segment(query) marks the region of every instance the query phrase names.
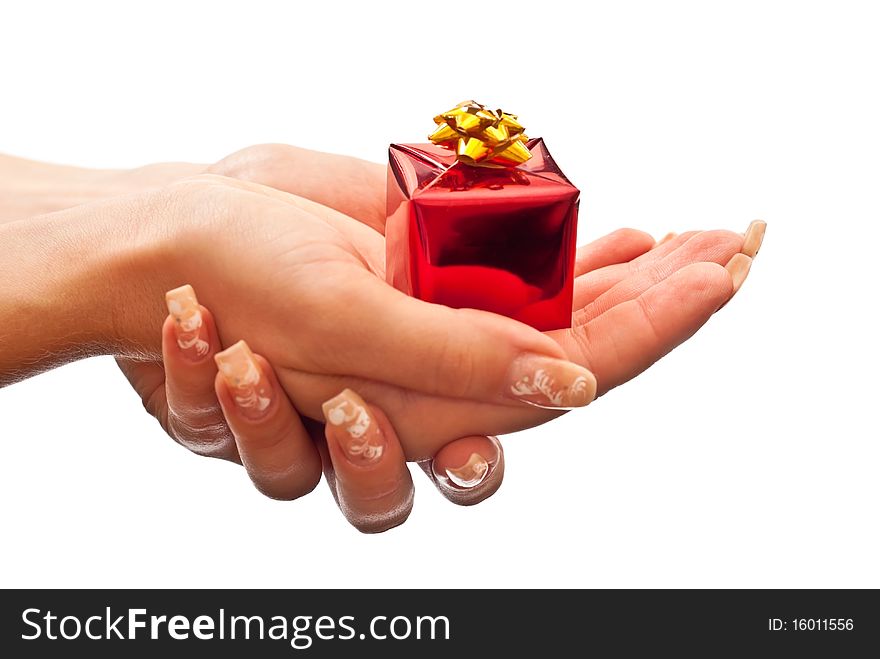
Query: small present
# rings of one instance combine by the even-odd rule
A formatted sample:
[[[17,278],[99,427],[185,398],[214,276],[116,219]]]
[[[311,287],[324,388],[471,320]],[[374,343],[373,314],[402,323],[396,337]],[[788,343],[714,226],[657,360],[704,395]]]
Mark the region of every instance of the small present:
[[[541,138],[527,138],[515,115],[488,109],[470,100],[435,118],[437,128],[425,144],[391,144],[389,151],[386,236],[386,279],[397,288],[417,298],[457,308],[474,308],[503,314],[543,330],[571,327],[576,230],[579,192],[558,168]]]

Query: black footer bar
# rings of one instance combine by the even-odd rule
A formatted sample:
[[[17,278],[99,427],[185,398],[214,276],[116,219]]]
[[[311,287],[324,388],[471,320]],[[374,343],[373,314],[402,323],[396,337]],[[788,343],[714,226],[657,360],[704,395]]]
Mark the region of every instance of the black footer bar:
[[[91,657],[141,656],[190,657],[219,649],[256,657],[332,657],[361,655],[389,657],[476,656],[590,656],[629,656],[631,652],[710,657],[741,651],[755,657],[774,652],[802,656],[852,656],[869,649],[880,650],[880,598],[875,590],[390,590],[9,590],[0,592],[0,643],[4,656],[69,656],[73,651]]]

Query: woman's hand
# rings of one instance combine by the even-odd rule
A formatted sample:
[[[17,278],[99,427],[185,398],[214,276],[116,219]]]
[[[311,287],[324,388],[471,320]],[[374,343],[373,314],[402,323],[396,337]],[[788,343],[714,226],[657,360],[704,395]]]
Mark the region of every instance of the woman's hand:
[[[509,341],[536,340],[532,352],[538,351],[537,333],[523,326],[508,336],[499,321],[513,332],[512,321],[475,311],[445,309],[405,297],[383,283],[381,266],[382,240],[373,230],[319,204],[272,190],[239,182],[232,193],[228,179],[217,179],[215,194],[232,194],[263,205],[267,197],[283,203],[274,218],[266,212],[258,219],[235,215],[232,231],[220,232],[210,249],[198,253],[205,264],[188,270],[187,281],[197,281],[201,273],[218,269],[226,258],[240,258],[249,247],[254,270],[276,278],[273,287],[265,290],[258,303],[244,290],[220,307],[237,309],[228,321],[236,335],[251,336],[246,327],[259,317],[260,334],[272,339],[258,349],[271,359],[298,411],[313,418],[320,418],[320,403],[348,385],[381,406],[393,421],[410,460],[431,457],[451,437],[498,434],[544,422],[557,413],[517,406],[506,392],[519,373],[511,376],[511,361],[518,359]],[[625,231],[580,252],[578,294],[608,294],[584,311],[571,330],[549,334],[572,351],[575,358],[596,368],[603,391],[628,380],[696,331],[733,293],[743,273],[734,267],[748,256],[737,257],[744,244],[743,235],[718,231],[687,235],[651,249],[643,233]],[[329,241],[340,239],[346,261],[336,265],[324,258],[306,270],[316,278],[278,278],[290,253],[276,250],[289,235],[319,236],[321,221],[336,231]],[[221,290],[204,276],[196,288],[213,305],[208,295],[230,296],[229,284]],[[583,376],[573,371],[567,383],[556,377],[558,388],[576,398],[584,392],[573,386]],[[228,237],[243,227],[260,232],[257,239],[249,243]],[[367,299],[363,294],[351,295],[350,283],[357,281],[378,296]],[[343,343],[348,352],[321,353],[331,344]],[[438,321],[450,327],[467,327],[454,338]],[[299,289],[309,303],[291,306]],[[420,356],[412,349],[430,335]],[[382,309],[384,317],[377,324],[374,309]],[[480,367],[480,350],[488,359]],[[431,321],[421,314],[431,309]],[[305,271],[295,264],[299,277]],[[547,399],[535,401],[551,406]]]
[[[588,367],[597,377],[599,395],[632,378],[696,332],[741,286],[764,237],[765,222],[755,221],[743,235],[728,231],[695,231],[669,235],[657,243],[647,234],[624,228],[578,249],[572,329],[549,332],[573,360]],[[307,198],[351,216],[380,233],[384,233],[386,167],[375,163],[278,144],[252,146],[233,154],[207,169],[211,172],[268,185]],[[494,427],[497,433],[514,431],[552,418],[552,414],[524,410],[517,416],[508,410],[499,411],[484,405],[475,405],[468,411],[442,401],[403,391],[393,394],[386,390],[382,395],[387,410],[409,409],[411,413],[462,419],[445,430],[454,433]],[[385,246],[371,233],[359,233],[351,238],[376,254],[377,263]],[[302,375],[295,378],[300,386],[321,386],[317,379]],[[374,383],[361,383],[372,396]],[[483,425],[467,425],[475,418],[483,418]],[[374,267],[377,277],[385,273]],[[400,432],[408,432],[405,422]]]
[[[379,344],[387,355],[395,343],[376,329],[369,305],[353,315],[313,295],[330,289],[357,307],[362,300],[344,287],[353,277],[361,289],[397,305],[403,301],[384,284],[383,200],[384,168],[357,160],[287,148],[256,148],[231,157],[214,167],[244,178],[259,179],[308,194],[312,200],[229,179],[199,178],[136,196],[72,210],[62,216],[21,222],[7,234],[22,243],[25,268],[6,263],[13,287],[18,277],[38,295],[19,295],[20,304],[0,353],[0,383],[88,352],[116,351],[123,370],[170,435],[196,452],[243,462],[257,487],[268,495],[289,500],[313,489],[323,466],[335,496],[350,522],[365,532],[383,530],[406,520],[412,501],[412,484],[402,456],[416,459],[446,497],[462,505],[479,502],[496,491],[503,475],[503,454],[497,441],[485,436],[541,423],[557,413],[518,407],[489,387],[470,391],[475,364],[470,352],[455,353],[476,327],[483,331],[484,351],[499,338],[540,347],[544,355],[529,349],[527,360],[542,359],[575,375],[563,389],[574,404],[592,398],[592,377],[558,361],[563,355],[526,328],[507,328],[477,312],[443,310],[446,318],[429,313],[418,317],[419,302],[385,327],[411,333],[411,316],[447,342],[433,360],[447,380],[438,387],[412,386],[411,378],[426,366],[422,361],[401,380],[395,368],[382,380],[375,359],[352,378],[345,365],[358,356],[350,351],[345,359],[309,362],[328,343],[290,343],[290,335],[315,339],[314,317],[318,317],[319,336],[345,342],[353,330],[363,350]],[[655,243],[649,236],[629,229],[617,232],[579,250],[573,329],[550,334],[577,360],[597,370],[602,392],[632,377],[693,332],[742,283],[764,231],[760,222],[744,237],[724,232],[694,232]],[[282,363],[281,384],[267,362],[238,342],[220,357],[240,364],[252,359],[268,398],[252,388],[237,399],[221,379],[212,391],[213,367],[209,358],[221,346],[214,320],[206,310],[175,353],[165,327],[162,362],[149,334],[150,291],[213,274],[204,282],[218,300],[237,309],[228,322],[251,327]],[[351,385],[385,408],[403,429],[404,449],[383,413],[338,390]],[[150,181],[148,188],[188,166],[166,165],[117,176]],[[324,443],[318,422],[299,419],[294,403],[319,420],[322,411],[331,419],[328,435],[344,441]],[[380,448],[361,441],[366,425],[380,429]],[[321,325],[329,310],[333,319],[364,318],[356,326]],[[355,469],[365,454],[377,458],[376,469]],[[511,372],[495,363],[495,378],[510,383]],[[289,332],[265,315],[276,306]],[[315,202],[314,198],[358,217],[358,221]],[[386,491],[380,497],[370,475],[378,477]],[[180,360],[187,348],[203,359]],[[458,325],[458,341],[450,344],[449,329]],[[256,408],[235,404],[236,399],[258,403]],[[43,241],[50,249],[27,253]],[[264,304],[248,306],[256,292]],[[290,303],[306,298],[305,310]],[[41,260],[48,253],[49,277]],[[441,363],[452,355],[454,368]],[[76,316],[93,322],[70,322]]]
[[[196,453],[241,463],[257,489],[267,496],[287,501],[307,494],[317,485],[323,470],[334,497],[347,520],[362,532],[381,532],[405,522],[413,505],[414,488],[400,444],[392,425],[378,407],[366,404],[355,392],[347,389],[322,405],[328,425],[301,418],[282,389],[269,362],[241,340],[223,351],[212,313],[198,302],[192,288],[186,285],[165,294],[169,312],[162,328],[162,363],[120,360],[120,366],[143,397],[144,405],[174,440]],[[449,444],[428,468],[440,492],[457,503],[475,504],[491,495],[500,484],[503,473],[503,453],[495,438],[471,437]],[[492,463],[482,470],[469,459],[476,454],[493,456]]]
[[[43,163],[0,155],[0,223],[64,209],[98,200],[156,189],[207,170],[207,166],[185,163],[162,163],[129,170],[94,170]],[[175,392],[181,391],[174,374],[190,372],[191,368],[171,368],[169,377],[162,360],[119,357],[118,363],[149,409],[153,411],[167,431],[180,442],[198,453],[215,455],[219,437],[232,438],[231,432],[212,393],[207,396],[194,396],[201,402],[193,408],[184,402],[173,406],[174,413],[169,414],[168,400],[175,400]],[[503,452],[497,440],[481,437],[467,437],[452,441],[441,448],[435,458],[421,461],[420,466],[447,498],[461,505],[473,505],[493,494],[500,485],[503,474]],[[264,160],[263,176],[274,176],[272,161],[283,167],[284,161],[270,157]],[[304,187],[315,186],[305,171],[292,172]],[[225,445],[234,449],[220,452],[221,457],[239,459],[233,445],[226,441]],[[366,209],[355,204],[348,204],[348,210],[365,215]],[[259,152],[269,155],[262,146],[241,153],[255,155]],[[357,166],[348,169],[357,179],[359,170]],[[345,171],[338,171],[342,178],[346,177]],[[353,164],[363,162],[349,159]]]
[[[325,378],[325,384],[349,374],[435,397],[482,400],[502,408],[525,409],[529,403],[571,407],[591,401],[596,382],[588,371],[566,361],[560,347],[539,332],[508,319],[481,312],[453,310],[412,299],[386,285],[369,265],[376,254],[349,239],[354,232],[376,233],[361,224],[309,201],[260,186],[213,177],[186,181],[153,193],[74,208],[59,214],[8,224],[0,229],[23,248],[1,264],[18,297],[3,298],[3,318],[8,320],[8,339],[0,353],[0,377],[8,381],[75,356],[105,352],[136,359],[159,358],[158,336],[148,328],[157,324],[156,290],[192,280],[215,308],[227,309],[220,336],[248,336],[256,349],[272,360],[288,392],[310,406],[312,418],[321,418],[321,405],[331,394],[318,399],[309,392],[292,392],[285,381],[294,372]],[[552,375],[560,392],[553,400],[518,393],[511,385],[539,368]],[[440,435],[432,430],[425,442],[410,438],[407,448],[409,458],[429,458],[451,437],[482,433]]]
[[[0,350],[0,378],[8,379],[85,352],[104,351],[109,337],[113,349],[129,355],[159,357],[143,330],[151,325],[143,317],[154,315],[146,289],[155,292],[157,279],[171,287],[196,278],[174,274],[172,253],[187,260],[199,276],[212,273],[198,258],[212,254],[216,243],[228,245],[235,232],[224,231],[225,223],[232,217],[248,239],[261,232],[260,240],[232,243],[226,257],[244,244],[271,251],[273,233],[285,233],[317,219],[335,227],[346,243],[341,250],[357,258],[365,271],[381,279],[382,239],[364,225],[381,221],[381,166],[335,156],[285,148],[286,165],[273,167],[276,172],[296,171],[288,158],[297,158],[302,176],[294,177],[312,196],[361,216],[360,224],[304,199],[222,179],[197,180],[122,202],[116,199],[83,212],[82,208],[69,211],[56,248],[47,250],[60,281],[77,281],[76,291],[53,291],[63,302],[76,297],[79,305],[47,304],[39,320],[51,339],[49,347],[32,342],[31,356],[5,369]],[[596,362],[602,392],[630,378],[695,331],[741,282],[763,225],[752,228],[748,239],[726,232],[701,232],[653,247],[653,239],[639,232],[623,229],[579,251],[577,289],[582,309],[575,314],[576,327],[552,335],[584,363]],[[543,422],[556,413],[489,402],[476,403],[413,390],[376,379],[302,371],[292,367],[278,373],[288,391],[302,391],[298,406],[320,419],[320,403],[349,384],[378,403],[393,417],[412,459],[430,456],[450,437],[510,431]],[[92,322],[77,331],[75,340],[68,330],[52,332],[52,318],[73,316],[77,307],[104,311],[86,315]],[[267,170],[257,155],[267,148],[248,150],[249,158],[227,159],[224,166],[239,175]],[[251,207],[254,194],[286,202],[288,209],[254,214],[235,212]],[[17,315],[11,329],[27,339],[38,339],[36,314]],[[336,178],[303,175],[308,162],[315,162],[313,172],[346,171],[346,185],[338,188],[324,182]],[[58,230],[45,219],[20,228],[26,235],[43,237]],[[282,300],[278,318],[294,327],[289,297]],[[593,343],[622,349],[613,359],[594,354]],[[42,258],[29,262],[25,253],[25,268],[17,268],[11,277],[42,268]],[[123,304],[106,304],[121,290],[127,290]],[[91,241],[85,253],[81,237],[90,233],[103,239]],[[213,278],[215,284],[231,273],[222,266]],[[93,231],[96,217],[108,221]],[[121,256],[107,244],[125,247]],[[411,331],[410,323],[403,323],[402,332]]]
[[[212,177],[194,179],[137,197],[80,207],[18,226],[35,246],[48,235],[53,243],[10,268],[9,281],[25,277],[38,294],[11,316],[12,337],[23,346],[17,364],[35,362],[41,367],[87,350],[159,357],[153,330],[162,310],[152,302],[164,291],[190,280],[209,304],[228,312],[221,327],[233,336],[247,336],[274,364],[297,409],[312,418],[321,419],[321,403],[348,385],[380,405],[391,417],[410,459],[430,458],[450,437],[495,434],[542,423],[556,413],[527,408],[510,396],[508,387],[539,360],[555,377],[567,407],[590,400],[595,385],[591,375],[565,362],[560,344],[514,321],[475,311],[446,309],[408,298],[387,286],[381,279],[382,239],[374,230],[320,204],[261,186]],[[654,241],[639,232],[623,231],[581,251],[577,289],[600,292],[618,286],[611,308],[581,319],[573,329],[552,335],[586,363],[595,362],[603,391],[636,374],[695,331],[734,292],[734,277],[719,264],[731,261],[744,242],[738,234],[711,232],[694,235],[668,253],[668,243],[646,251]],[[588,352],[593,344],[619,349],[614,359]],[[72,336],[70,328],[54,326],[75,316],[81,321]],[[15,377],[15,364],[5,371],[0,350],[1,377]],[[43,264],[47,256],[58,270],[46,274]],[[646,288],[645,271],[660,281]]]

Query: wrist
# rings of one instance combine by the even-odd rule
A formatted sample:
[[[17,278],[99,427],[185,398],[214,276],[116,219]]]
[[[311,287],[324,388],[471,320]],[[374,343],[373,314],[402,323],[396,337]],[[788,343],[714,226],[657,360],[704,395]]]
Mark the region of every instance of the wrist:
[[[216,282],[205,274],[218,270],[217,257],[222,236],[230,237],[239,229],[227,198],[227,188],[221,181],[189,177],[159,189],[125,197],[117,197],[66,211],[78,237],[72,241],[86,246],[92,258],[83,268],[79,286],[81,306],[77,314],[90,319],[88,327],[91,344],[104,354],[151,359],[161,359],[161,326],[167,314],[165,293],[188,282],[208,292]],[[204,245],[212,245],[211,249],[200,249]]]
[[[126,170],[92,169],[46,163],[0,155],[0,223],[51,213],[115,196],[132,194],[158,188],[185,177],[205,171],[205,165],[186,163],[162,163]]]
[[[195,234],[200,230],[198,222],[193,222],[194,215],[175,185],[126,198],[128,205],[122,214],[121,223],[112,229],[117,234],[104,266],[111,287],[107,294],[112,301],[107,321],[99,330],[104,351],[119,356],[154,359],[161,359],[161,326],[167,314],[164,293],[185,283],[186,245],[200,244]]]
[[[47,213],[88,202],[98,198],[102,181],[109,173],[99,170],[94,170],[44,163],[6,156],[0,156],[0,223]]]
[[[119,198],[76,207],[64,211],[0,225],[0,244],[15,246],[0,255],[0,281],[5,282],[0,300],[0,386],[74,359],[99,354],[118,354],[158,357],[160,353],[160,331],[164,312],[161,293],[177,284],[173,264],[174,222],[164,222],[162,193],[158,192],[135,197]]]

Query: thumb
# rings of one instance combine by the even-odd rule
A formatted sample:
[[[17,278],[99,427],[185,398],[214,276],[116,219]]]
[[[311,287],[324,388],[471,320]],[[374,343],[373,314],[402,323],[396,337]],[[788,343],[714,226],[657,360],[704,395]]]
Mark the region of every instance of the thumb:
[[[328,373],[363,377],[434,395],[516,405],[524,403],[552,409],[565,409],[587,405],[595,397],[596,381],[591,372],[577,364],[568,361],[557,343],[537,330],[512,319],[481,311],[450,308],[409,297],[364,271],[345,278],[344,290],[336,291],[333,314],[320,314],[312,319],[319,331],[310,333],[320,342],[310,354],[319,370]]]

